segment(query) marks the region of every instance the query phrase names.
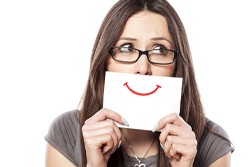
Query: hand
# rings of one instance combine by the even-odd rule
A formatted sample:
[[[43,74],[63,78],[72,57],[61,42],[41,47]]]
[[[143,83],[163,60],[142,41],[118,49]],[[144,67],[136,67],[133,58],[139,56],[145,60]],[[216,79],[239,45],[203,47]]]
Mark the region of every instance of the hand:
[[[86,120],[84,125],[82,128],[82,132],[85,145],[87,160],[87,166],[90,167],[106,167],[107,165],[108,160],[110,156],[117,148],[121,139],[121,133],[119,129],[114,122],[114,121],[123,125],[127,125],[127,122],[117,113],[113,111],[106,109],[103,108],[93,116],[87,120]]]
[[[161,119],[158,123],[156,130],[160,131],[161,133],[159,137],[160,143],[162,147],[164,150],[166,156],[169,157],[170,162],[173,167],[192,167],[194,159],[196,155],[197,151],[197,142],[195,134],[192,130],[192,129],[178,114],[174,113],[173,113]]]

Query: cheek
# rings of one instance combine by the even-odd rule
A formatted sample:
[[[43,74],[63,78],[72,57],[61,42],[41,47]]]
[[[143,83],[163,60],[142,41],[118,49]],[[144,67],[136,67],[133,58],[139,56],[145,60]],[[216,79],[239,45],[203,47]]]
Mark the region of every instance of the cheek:
[[[127,68],[129,67],[123,64],[124,63],[120,63],[118,62],[113,60],[112,57],[108,57],[107,62],[107,71],[116,72],[125,72],[129,73],[130,72],[130,68]]]
[[[119,68],[118,64],[109,56],[107,59],[107,71],[111,71],[115,72],[117,69],[118,68]]]
[[[171,77],[174,75],[175,69],[175,63],[174,63],[172,64],[171,64],[167,66],[155,66],[151,67],[152,69],[152,75],[160,76],[164,76]]]

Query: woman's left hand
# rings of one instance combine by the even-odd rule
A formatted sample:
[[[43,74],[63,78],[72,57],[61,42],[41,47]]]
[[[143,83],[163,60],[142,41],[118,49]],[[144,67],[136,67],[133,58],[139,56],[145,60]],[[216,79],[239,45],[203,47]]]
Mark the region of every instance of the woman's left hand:
[[[178,114],[174,113],[164,117],[158,122],[158,127],[154,130],[160,131],[161,133],[159,137],[160,143],[164,151],[166,156],[169,158],[170,162],[173,167],[192,167],[197,151],[197,142],[195,134],[192,130],[192,129]]]

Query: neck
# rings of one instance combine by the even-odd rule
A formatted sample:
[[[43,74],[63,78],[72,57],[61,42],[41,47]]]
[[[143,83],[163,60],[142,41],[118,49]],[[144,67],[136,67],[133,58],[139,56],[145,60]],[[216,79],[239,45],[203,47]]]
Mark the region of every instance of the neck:
[[[158,137],[159,135],[150,131],[139,130],[129,129],[122,129],[122,136],[123,134],[122,141],[122,146],[123,148],[129,156],[134,157],[134,155],[140,158],[152,156],[157,154],[158,152],[159,141]],[[132,147],[133,151],[131,150],[130,146]],[[145,157],[145,155],[147,151],[147,155]],[[154,142],[153,144],[152,145],[153,140]],[[156,138],[155,142],[154,140]],[[127,138],[127,142],[126,140]],[[133,152],[134,150],[134,154]]]

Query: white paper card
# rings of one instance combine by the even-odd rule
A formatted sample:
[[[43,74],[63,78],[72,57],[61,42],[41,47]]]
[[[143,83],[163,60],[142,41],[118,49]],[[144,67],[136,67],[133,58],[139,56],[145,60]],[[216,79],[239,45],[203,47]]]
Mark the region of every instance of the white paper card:
[[[118,126],[120,127],[145,130],[152,130],[159,120],[165,116],[169,114],[174,112],[179,114],[180,110],[181,91],[182,83],[182,78],[172,77],[151,76],[135,74],[120,73],[114,72],[106,72],[105,80],[104,97],[104,102],[103,107],[117,112],[128,121],[130,127],[123,126],[117,123]]]

